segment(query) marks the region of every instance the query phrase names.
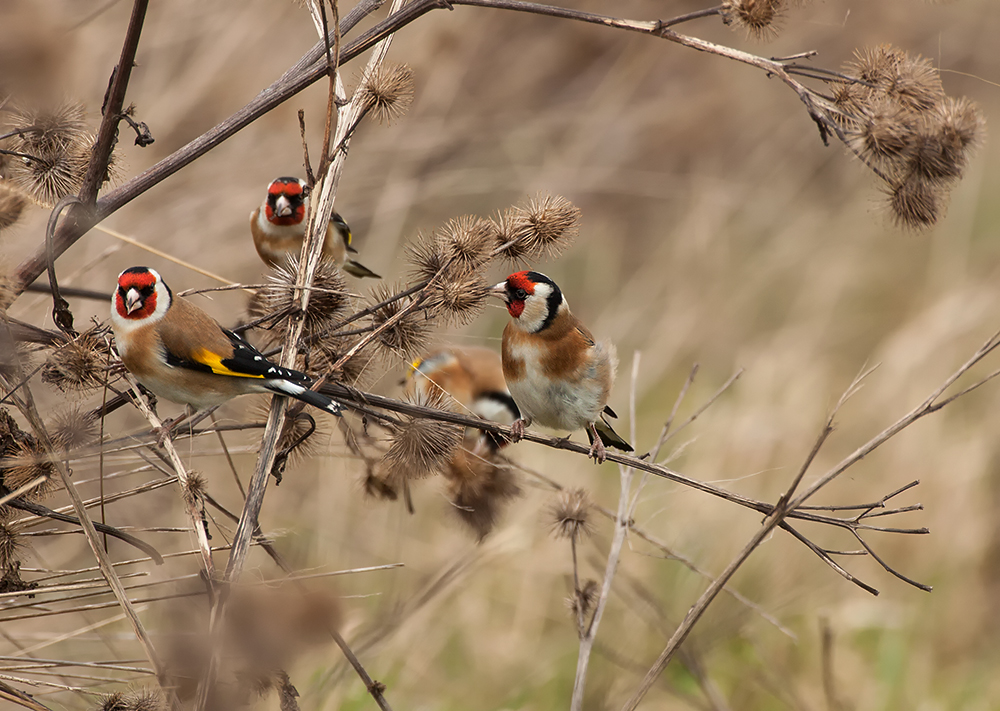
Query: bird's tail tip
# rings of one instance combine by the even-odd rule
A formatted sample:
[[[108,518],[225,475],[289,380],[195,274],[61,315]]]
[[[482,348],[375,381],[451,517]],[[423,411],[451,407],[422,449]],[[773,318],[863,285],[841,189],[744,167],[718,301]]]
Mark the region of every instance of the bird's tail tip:
[[[614,447],[625,452],[633,452],[634,448],[614,431],[609,424],[600,418],[595,424],[597,432],[600,437],[603,444],[607,447]],[[592,445],[592,436],[588,429],[588,436],[591,440]]]

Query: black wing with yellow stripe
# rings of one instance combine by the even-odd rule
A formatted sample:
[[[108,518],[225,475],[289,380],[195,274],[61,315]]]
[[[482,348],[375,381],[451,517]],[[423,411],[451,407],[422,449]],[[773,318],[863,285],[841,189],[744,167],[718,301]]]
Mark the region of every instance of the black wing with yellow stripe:
[[[189,357],[185,358],[167,349],[166,358],[168,365],[204,372],[233,377],[288,380],[294,382],[308,383],[311,379],[303,373],[276,365],[260,353],[256,348],[236,334],[226,329],[221,329],[232,345],[232,354],[228,358],[204,348],[192,351]]]

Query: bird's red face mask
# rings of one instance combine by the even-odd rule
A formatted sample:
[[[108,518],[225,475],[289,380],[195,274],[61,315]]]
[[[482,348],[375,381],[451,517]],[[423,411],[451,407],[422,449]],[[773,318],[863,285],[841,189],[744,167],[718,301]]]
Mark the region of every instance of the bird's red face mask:
[[[117,312],[122,318],[136,320],[148,317],[156,310],[157,298],[155,287],[156,281],[156,276],[147,270],[135,271],[125,271],[118,279],[118,288],[115,295],[115,304]]]
[[[300,224],[305,216],[305,207],[304,200],[307,195],[301,183],[296,179],[280,179],[274,181],[269,187],[265,210],[265,216],[268,221],[276,225],[289,225]]]
[[[524,310],[526,299],[534,293],[535,283],[527,276],[528,272],[524,271],[510,275],[505,281],[498,284],[491,289],[491,293],[505,301],[508,311],[513,318],[519,318]]]

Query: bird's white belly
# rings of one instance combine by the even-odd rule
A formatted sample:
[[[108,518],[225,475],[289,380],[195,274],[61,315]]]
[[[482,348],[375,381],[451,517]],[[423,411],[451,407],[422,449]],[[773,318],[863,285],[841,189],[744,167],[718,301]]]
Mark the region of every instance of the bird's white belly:
[[[602,389],[599,383],[586,377],[570,382],[553,381],[544,375],[534,359],[525,357],[525,378],[516,382],[507,382],[512,396],[523,416],[540,425],[563,431],[573,431],[585,428],[587,424],[596,421],[604,405],[600,400]]]

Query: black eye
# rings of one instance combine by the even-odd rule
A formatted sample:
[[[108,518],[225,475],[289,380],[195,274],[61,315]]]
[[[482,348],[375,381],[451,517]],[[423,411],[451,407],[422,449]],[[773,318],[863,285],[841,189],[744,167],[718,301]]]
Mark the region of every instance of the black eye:
[[[515,300],[525,300],[528,294],[523,288],[519,288],[514,292]]]

